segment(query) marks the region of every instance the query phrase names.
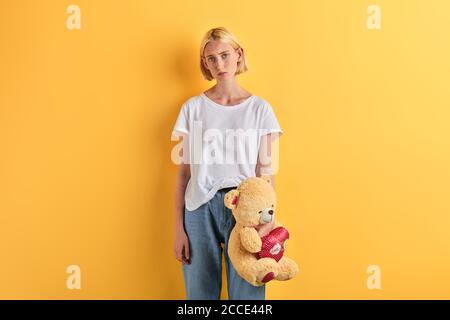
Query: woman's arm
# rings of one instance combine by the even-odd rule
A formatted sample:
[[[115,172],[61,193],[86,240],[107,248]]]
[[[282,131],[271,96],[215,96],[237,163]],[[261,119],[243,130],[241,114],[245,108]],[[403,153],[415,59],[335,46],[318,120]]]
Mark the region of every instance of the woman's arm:
[[[184,217],[185,197],[185,193],[187,185],[191,176],[190,167],[190,163],[182,163],[178,165],[176,178],[175,197],[175,236],[174,253],[177,260],[184,263],[189,263],[190,250],[189,249],[189,240],[184,228]],[[187,139],[184,136],[183,139]]]
[[[176,182],[175,191],[175,225],[176,231],[183,230],[184,232],[184,226],[183,222],[184,216],[185,194],[186,188],[188,183],[191,176],[190,167],[189,161],[186,160],[189,159],[189,150],[187,149],[189,145],[189,136],[185,134],[181,134],[182,142],[182,161],[177,166]]]
[[[270,133],[261,137],[261,142],[259,150],[258,159],[256,167],[256,176],[261,177],[262,175],[270,177],[271,183],[275,190],[275,179],[272,160],[272,147],[273,135]]]
[[[175,202],[175,224],[176,230],[184,230],[183,221],[184,214],[185,196],[186,186],[189,181],[190,177],[190,164],[179,164],[178,167],[176,179]]]
[[[180,164],[178,168],[176,180],[175,201],[175,234],[174,253],[177,260],[183,263],[188,264],[191,262],[189,260],[190,256],[189,240],[184,228],[184,199],[186,187],[188,182],[190,178],[190,169],[189,164]]]

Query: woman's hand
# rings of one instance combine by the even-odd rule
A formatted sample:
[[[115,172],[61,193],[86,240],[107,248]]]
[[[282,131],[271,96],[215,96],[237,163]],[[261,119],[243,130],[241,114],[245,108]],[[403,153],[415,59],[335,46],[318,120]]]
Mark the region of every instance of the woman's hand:
[[[174,246],[174,251],[176,259],[184,264],[190,264],[190,257],[189,242],[188,237],[185,231],[181,229],[180,229],[176,231],[175,243]]]
[[[271,232],[274,228],[275,224],[275,220],[273,220],[270,222],[265,224],[261,224],[259,225],[255,228],[258,232],[258,233],[261,238],[265,236]]]

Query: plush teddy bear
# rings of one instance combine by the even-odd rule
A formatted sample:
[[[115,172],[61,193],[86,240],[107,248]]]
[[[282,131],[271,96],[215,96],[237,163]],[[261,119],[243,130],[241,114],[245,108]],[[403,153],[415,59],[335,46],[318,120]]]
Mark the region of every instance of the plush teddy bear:
[[[287,230],[275,221],[276,196],[268,176],[254,177],[245,179],[237,188],[230,191],[224,196],[224,203],[227,208],[231,209],[236,222],[229,239],[228,246],[228,255],[238,274],[253,286],[261,286],[273,279],[278,280],[288,280],[293,278],[299,271],[297,264],[290,258],[283,256],[289,234]]]

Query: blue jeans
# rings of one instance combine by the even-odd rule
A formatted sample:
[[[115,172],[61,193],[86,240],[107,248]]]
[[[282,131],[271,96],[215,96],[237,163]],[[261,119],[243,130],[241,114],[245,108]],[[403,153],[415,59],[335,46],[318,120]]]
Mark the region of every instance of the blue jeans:
[[[230,209],[226,208],[224,204],[224,195],[230,190],[235,188],[226,188],[218,191],[211,200],[193,211],[185,210],[184,218],[185,228],[189,239],[190,249],[190,265],[182,264],[186,293],[186,299],[190,300],[195,299],[220,299],[220,295],[222,284],[222,252],[224,253],[226,269],[228,296],[230,300],[265,300],[265,285],[260,287],[254,287],[239,276],[232,265],[228,255],[228,242],[230,234],[235,224],[235,220]],[[225,245],[223,250],[221,246],[222,242]]]

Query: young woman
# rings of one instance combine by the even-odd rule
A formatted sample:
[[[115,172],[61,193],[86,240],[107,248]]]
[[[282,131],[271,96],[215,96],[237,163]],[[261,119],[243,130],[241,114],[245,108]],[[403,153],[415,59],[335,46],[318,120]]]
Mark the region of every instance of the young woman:
[[[235,223],[231,210],[224,206],[224,195],[230,190],[238,186],[243,179],[254,176],[269,175],[274,186],[271,156],[271,144],[282,131],[269,103],[239,86],[235,76],[248,70],[244,52],[236,37],[225,28],[220,27],[209,30],[202,40],[200,51],[200,66],[204,78],[210,81],[214,79],[217,83],[206,91],[187,100],[182,106],[173,131],[171,135],[182,136],[186,142],[183,152],[190,161],[179,165],[176,182],[176,237],[174,247],[175,258],[182,263],[187,299],[220,299],[222,275],[222,252],[225,258],[229,299],[242,299],[265,300],[265,286],[257,287],[252,286],[239,276],[230,262],[227,252],[229,235]],[[245,138],[244,146],[235,143],[234,138]],[[234,157],[236,152],[239,160]]]

